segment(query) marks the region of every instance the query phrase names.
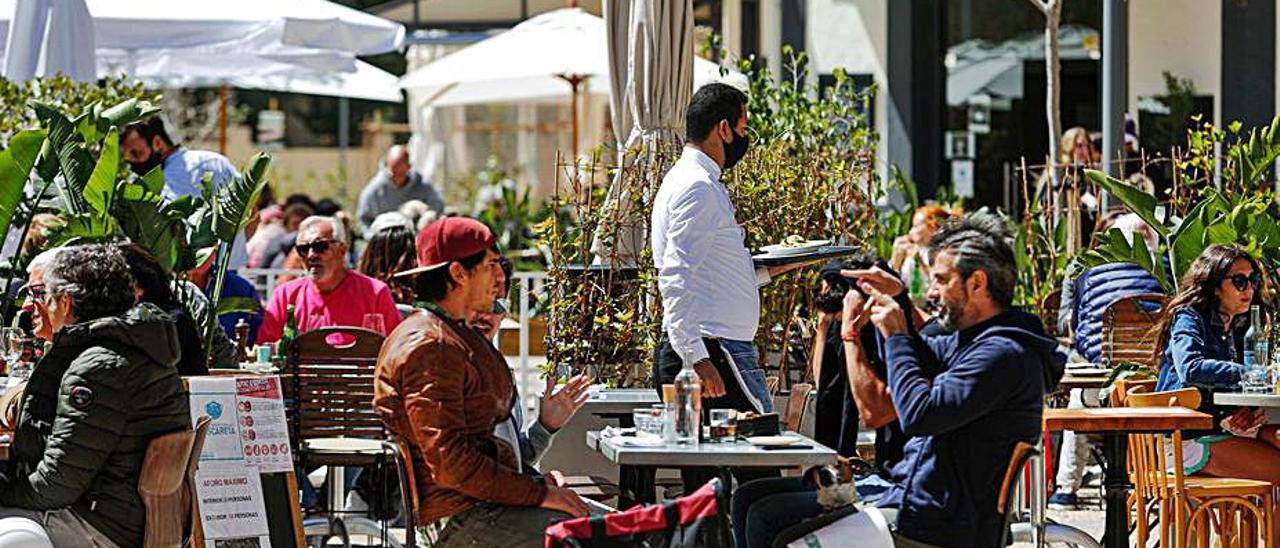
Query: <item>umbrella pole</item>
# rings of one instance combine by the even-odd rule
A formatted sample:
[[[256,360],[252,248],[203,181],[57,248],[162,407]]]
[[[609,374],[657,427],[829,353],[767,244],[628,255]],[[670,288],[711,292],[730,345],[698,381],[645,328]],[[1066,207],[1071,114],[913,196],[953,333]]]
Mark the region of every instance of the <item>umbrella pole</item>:
[[[580,76],[571,76],[570,82],[572,90],[571,95],[571,110],[572,138],[572,156],[575,166],[578,161],[579,135],[579,88],[582,80]]]
[[[220,87],[219,94],[219,153],[225,156],[227,148],[227,130],[228,124],[227,111],[229,91],[229,87],[225,84]]]
[[[556,77],[565,80],[571,87],[571,123],[572,141],[571,148],[573,161],[576,166],[579,149],[579,97],[581,84],[586,80],[586,76],[575,74],[557,74]]]

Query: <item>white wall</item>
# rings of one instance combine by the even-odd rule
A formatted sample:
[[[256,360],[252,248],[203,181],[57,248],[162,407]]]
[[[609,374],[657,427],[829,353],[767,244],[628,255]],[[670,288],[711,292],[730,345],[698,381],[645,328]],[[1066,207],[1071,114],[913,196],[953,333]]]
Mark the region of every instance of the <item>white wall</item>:
[[[1199,94],[1212,94],[1214,98],[1214,120],[1221,120],[1221,0],[1129,0],[1129,111],[1136,109],[1137,98],[1164,94],[1166,89],[1162,73],[1168,70],[1180,78],[1190,79]]]
[[[829,73],[839,66],[851,74],[872,74],[878,89],[875,105],[876,130],[882,136],[876,159],[883,177],[888,175],[887,157],[888,143],[887,136],[889,112],[889,84],[887,80],[887,18],[888,0],[807,0],[806,45],[810,58],[810,65],[814,74]]]

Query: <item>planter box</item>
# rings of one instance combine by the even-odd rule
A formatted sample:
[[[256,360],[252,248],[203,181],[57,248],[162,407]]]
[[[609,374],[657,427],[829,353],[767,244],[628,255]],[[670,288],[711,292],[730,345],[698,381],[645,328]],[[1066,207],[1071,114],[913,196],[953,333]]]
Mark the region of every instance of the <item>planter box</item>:
[[[529,355],[546,355],[545,339],[547,332],[547,325],[544,318],[529,318]],[[501,353],[507,356],[520,356],[519,340],[520,334],[518,323],[512,329],[504,328],[500,330],[498,347]]]

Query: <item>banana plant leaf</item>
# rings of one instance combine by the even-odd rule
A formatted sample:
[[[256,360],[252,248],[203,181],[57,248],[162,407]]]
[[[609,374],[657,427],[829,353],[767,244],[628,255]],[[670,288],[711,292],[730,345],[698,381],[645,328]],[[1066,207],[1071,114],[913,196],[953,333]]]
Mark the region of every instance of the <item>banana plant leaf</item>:
[[[107,242],[116,239],[119,233],[119,228],[115,219],[107,215],[88,213],[67,215],[65,225],[50,236],[47,247],[51,248],[72,245]]]
[[[76,121],[69,120],[53,107],[39,102],[33,102],[32,106],[42,123],[48,131],[48,140],[53,164],[41,163],[41,176],[46,180],[53,180],[61,171],[61,177],[59,189],[70,213],[75,214],[89,213],[93,209],[83,196],[87,184],[95,168],[97,162],[85,147],[82,136],[77,130],[79,122],[85,115]]]
[[[86,182],[83,194],[86,201],[98,211],[103,212],[111,211],[116,187],[116,180],[120,163],[119,134],[109,129],[102,141],[102,148],[96,164],[89,178]]]
[[[215,195],[207,176],[205,194],[214,196],[212,202],[194,214],[203,222],[212,222],[212,231],[218,241],[219,254],[212,272],[214,283],[211,299],[211,308],[218,310],[226,272],[228,268],[231,243],[249,221],[254,206],[267,183],[266,176],[271,157],[264,153],[258,153],[250,161],[239,178],[224,183]],[[206,362],[212,357],[217,322],[210,322],[205,331]]]
[[[159,194],[164,190],[165,180],[162,166],[157,166],[142,177],[142,182],[149,192]]]
[[[1096,170],[1085,170],[1086,176],[1093,182],[1102,188],[1126,206],[1129,210],[1138,215],[1149,225],[1162,236],[1168,236],[1170,229],[1156,214],[1157,200],[1154,196],[1124,182]]]
[[[22,201],[27,183],[47,136],[44,130],[21,131],[10,138],[8,150],[0,151],[0,234],[8,234],[16,212]]]
[[[214,230],[217,237],[226,242],[232,242],[248,222],[254,207],[266,185],[265,175],[270,162],[270,157],[263,153],[258,153],[250,161],[240,178],[227,182],[217,189],[213,205],[216,212]]]
[[[159,196],[148,192],[139,185],[122,184],[119,194],[121,198],[116,205],[116,217],[119,221],[121,230],[128,238],[151,252],[167,272],[172,272],[179,261],[185,242],[186,228],[182,217],[174,212],[167,204],[162,204]]]

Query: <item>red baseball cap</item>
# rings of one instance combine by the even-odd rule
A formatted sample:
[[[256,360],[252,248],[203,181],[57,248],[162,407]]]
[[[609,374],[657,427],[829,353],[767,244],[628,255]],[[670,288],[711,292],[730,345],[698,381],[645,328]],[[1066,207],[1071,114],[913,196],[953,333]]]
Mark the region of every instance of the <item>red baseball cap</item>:
[[[445,266],[451,263],[479,253],[496,245],[496,238],[485,224],[466,217],[447,217],[431,223],[416,236],[417,258],[418,267],[397,273],[395,276],[411,276]]]

